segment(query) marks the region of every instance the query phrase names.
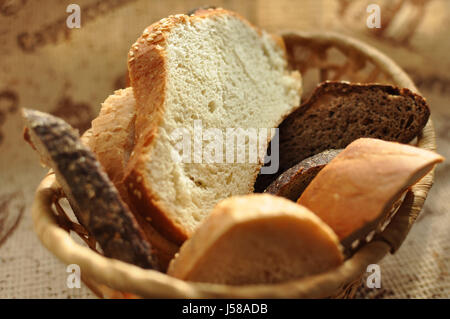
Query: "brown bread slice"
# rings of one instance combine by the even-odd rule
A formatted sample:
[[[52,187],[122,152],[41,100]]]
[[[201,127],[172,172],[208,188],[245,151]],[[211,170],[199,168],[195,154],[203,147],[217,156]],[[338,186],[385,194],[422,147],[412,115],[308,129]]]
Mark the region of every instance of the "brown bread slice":
[[[80,224],[96,239],[103,251],[105,256],[118,259],[145,268],[159,269],[159,265],[156,257],[152,255],[151,248],[127,206],[122,202],[116,189],[91,151],[81,141],[76,130],[61,119],[46,113],[24,109],[23,114],[27,126],[25,135],[28,142],[36,149],[45,165],[53,169],[57,179],[68,199]]]
[[[283,197],[295,201],[298,199],[309,184],[320,171],[326,165],[335,157],[339,154],[341,150],[327,150],[312,156],[302,161],[281,174],[274,182],[273,181],[264,192]]]
[[[405,88],[398,88],[390,85],[368,84],[352,84],[345,82],[334,82],[328,81],[320,84],[314,91],[309,99],[304,102],[302,106],[288,116],[281,124],[279,128],[280,139],[279,143],[280,165],[278,173],[271,175],[259,175],[255,185],[255,191],[261,192],[282,172],[304,159],[327,149],[339,149],[343,148],[356,139],[362,137],[369,137],[404,143],[408,143],[419,134],[427,122],[430,114],[429,108],[424,98]]]
[[[386,220],[386,215],[393,212],[392,207],[407,189],[418,181],[432,169],[434,165],[443,161],[443,157],[436,153],[409,145],[369,138],[360,138],[349,145],[316,175],[297,202],[310,209],[335,231],[344,246],[348,247],[356,240],[367,236],[373,230],[378,229],[378,225]]]
[[[179,253],[169,266],[168,274],[184,280],[199,282],[220,283],[233,285],[275,283],[286,281],[324,272],[340,265],[343,260],[341,248],[337,237],[332,230],[308,209],[286,199],[267,194],[251,194],[251,195],[231,197],[220,202],[192,236],[183,245]]]

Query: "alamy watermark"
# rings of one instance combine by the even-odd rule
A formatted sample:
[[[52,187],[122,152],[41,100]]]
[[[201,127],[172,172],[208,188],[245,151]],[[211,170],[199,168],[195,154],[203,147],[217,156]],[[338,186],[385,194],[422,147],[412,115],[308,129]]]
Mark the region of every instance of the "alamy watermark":
[[[371,273],[367,278],[366,283],[367,287],[370,288],[381,288],[381,270],[379,265],[377,264],[371,264],[367,266],[366,272]]]
[[[71,29],[76,28],[81,28],[81,9],[79,5],[77,4],[69,4],[66,8],[66,12],[71,14],[66,18],[66,23],[67,27]]]
[[[68,275],[66,280],[66,284],[69,289],[77,288],[81,288],[81,271],[79,265],[75,264],[71,264],[67,266],[66,271],[66,272],[70,274]]]
[[[172,132],[168,133],[169,139],[173,146],[171,156],[173,161],[184,163],[228,164],[237,163],[258,163],[271,164],[262,167],[261,174],[272,174],[278,171],[279,165],[279,139],[278,128],[203,128],[202,120],[195,120],[192,128],[184,127],[176,128]],[[266,154],[267,147],[271,140],[269,154]]]
[[[371,29],[374,28],[381,28],[381,10],[379,5],[377,4],[369,4],[366,9],[366,12],[371,14],[367,17],[366,23],[367,27]]]

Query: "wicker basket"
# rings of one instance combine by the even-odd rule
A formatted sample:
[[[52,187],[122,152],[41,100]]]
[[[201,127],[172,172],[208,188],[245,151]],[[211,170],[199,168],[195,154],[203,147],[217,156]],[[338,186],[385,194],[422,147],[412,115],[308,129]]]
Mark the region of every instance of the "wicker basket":
[[[117,260],[106,258],[95,251],[95,241],[88,237],[80,225],[67,221],[65,213],[58,203],[63,195],[52,174],[47,175],[38,188],[32,210],[35,231],[44,245],[66,264],[76,264],[80,266],[83,280],[98,296],[106,298],[120,297],[173,298],[352,298],[369,264],[377,263],[389,252],[394,253],[402,243],[419,213],[432,184],[433,172],[431,172],[409,190],[396,215],[386,229],[369,243],[361,248],[338,268],[328,272],[289,282],[269,285],[229,286],[223,285],[185,282],[156,271],[143,269]],[[303,76],[305,97],[320,80],[344,80],[364,83],[369,82],[388,83],[418,91],[411,79],[390,59],[375,49],[349,37],[331,33],[311,33],[294,32],[282,34],[285,40],[290,66],[301,71]],[[430,119],[417,140],[417,146],[430,150],[435,150],[435,137],[432,123]],[[80,245],[69,235],[70,231],[78,233],[88,245]]]

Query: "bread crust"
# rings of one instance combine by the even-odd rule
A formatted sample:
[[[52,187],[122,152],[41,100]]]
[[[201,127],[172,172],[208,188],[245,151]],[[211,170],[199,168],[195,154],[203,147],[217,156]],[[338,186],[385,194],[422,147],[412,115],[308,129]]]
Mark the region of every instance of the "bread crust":
[[[300,251],[294,251],[290,253],[307,254],[304,257],[308,264],[301,264],[302,273],[297,275],[301,276],[328,270],[342,263],[343,257],[337,237],[332,230],[311,212],[303,207],[285,199],[267,194],[252,194],[244,196],[237,196],[226,199],[217,204],[215,208],[190,239],[185,242],[176,258],[170,264],[167,274],[184,280],[233,284],[254,284],[274,282],[288,280],[294,278],[280,278],[272,277],[272,272],[276,272],[279,265],[268,263],[264,270],[264,279],[268,282],[258,282],[244,275],[255,271],[259,265],[253,264],[247,264],[233,255],[238,249],[233,245],[227,253],[220,251],[219,245],[230,240],[240,242],[245,241],[239,234],[249,236],[253,242],[263,242],[267,240],[273,230],[283,233],[292,225],[296,225],[295,238],[287,239],[290,241],[305,240],[313,245],[317,244],[313,253]],[[231,258],[231,262],[235,262],[231,270],[225,269],[226,273],[219,273],[214,276],[208,275],[210,269],[205,268],[205,265],[221,263],[227,258]],[[310,260],[316,257],[326,262],[320,264],[316,264],[312,268]],[[287,247],[288,243],[279,242],[279,251]],[[248,266],[246,270],[234,278],[234,271],[238,272]],[[256,261],[250,258],[251,263]],[[275,258],[274,263],[279,259]]]
[[[401,88],[386,84],[360,83],[351,83],[343,81],[325,81],[317,86],[309,98],[303,103],[302,112],[304,112],[314,104],[323,95],[327,93],[334,92],[350,93],[351,92],[363,92],[368,89],[377,88],[382,90],[392,95],[405,96],[411,97],[417,105],[423,106],[427,112],[427,116],[421,119],[421,125],[424,126],[428,120],[430,112],[427,102],[423,97],[407,88]],[[404,136],[403,139],[397,142],[406,143],[417,135],[417,133]]]
[[[347,94],[354,92],[365,92],[372,89],[378,89],[391,95],[400,96],[405,96],[411,98],[417,106],[421,107],[425,111],[425,116],[418,118],[419,122],[416,130],[412,131],[406,130],[394,141],[402,143],[408,143],[419,134],[427,122],[430,114],[429,106],[424,98],[418,94],[413,92],[407,88],[399,88],[395,86],[379,84],[374,84],[352,83],[341,81],[326,81],[318,85],[309,98],[303,103],[301,107],[288,117],[289,121],[291,117],[295,121],[294,117],[307,113],[322,96],[329,93]],[[280,145],[283,141],[283,135],[280,138]],[[363,136],[367,138],[372,136]]]
[[[263,32],[260,29],[252,25],[237,13],[219,8],[215,9],[204,9],[198,10],[191,16],[180,14],[167,17],[149,26],[132,46],[128,54],[128,66],[131,85],[133,88],[136,101],[136,133],[135,138],[136,144],[144,147],[149,145],[152,141],[164,113],[163,109],[166,86],[166,58],[164,50],[168,32],[174,27],[178,25],[201,19],[212,18],[216,16],[226,15],[235,16],[255,30],[260,34]],[[283,49],[282,42],[279,40],[275,42]]]
[[[143,215],[143,218],[151,222],[157,230],[159,232],[165,237],[177,244],[182,244],[189,236],[189,235],[182,226],[173,222],[165,213],[167,210],[164,206],[158,199],[157,195],[153,193],[152,189],[145,182],[143,176],[139,171],[139,165],[146,165],[140,161],[135,164],[136,169],[132,170],[126,178],[126,184],[128,192],[128,197],[133,206],[139,214]]]
[[[102,105],[99,115],[92,121],[91,136],[86,139],[88,145],[97,156],[104,167],[111,180],[116,186],[121,194],[123,194],[122,183],[124,171],[134,144],[135,101],[132,87],[115,91],[113,95],[109,96]]]
[[[341,150],[327,150],[306,159],[297,164],[281,174],[274,182],[272,182],[264,192],[278,196],[284,197],[293,201],[296,202],[313,178],[335,157],[339,154]]]
[[[150,221],[140,214],[134,207],[128,196],[128,191],[123,182],[124,171],[130,155],[134,146],[135,101],[132,87],[129,88],[118,90],[104,101],[99,116],[92,121],[92,127],[82,137],[82,141],[91,148],[113,183],[116,186],[123,201],[127,203],[147,239],[151,243],[158,258],[161,270],[165,270],[168,264],[178,250],[179,246],[171,242],[154,229]]]
[[[167,209],[152,190],[152,186],[147,184],[144,177],[145,165],[144,155],[149,154],[157,134],[158,127],[164,114],[164,102],[166,86],[166,57],[164,49],[167,38],[167,34],[174,26],[192,21],[224,15],[235,16],[261,34],[261,30],[252,25],[238,14],[221,8],[215,9],[204,9],[198,10],[191,16],[180,14],[163,19],[149,26],[132,46],[128,56],[128,66],[131,84],[133,88],[136,102],[135,147],[128,163],[124,178],[130,200],[138,211],[150,218],[157,229],[166,237],[179,244],[183,243],[191,234],[186,228],[172,220],[166,214]],[[280,46],[280,41],[277,41],[278,45],[284,50],[284,46]]]
[[[166,40],[166,32],[178,23],[184,23],[189,18],[185,15],[176,15],[159,21],[149,26],[132,46],[128,56],[128,66],[131,84],[133,88],[136,101],[135,146],[127,166],[124,178],[130,200],[139,212],[146,215],[163,235],[180,244],[186,239],[188,235],[181,226],[173,223],[164,213],[165,209],[161,205],[151,189],[151,185],[146,185],[144,176],[141,172],[145,171],[145,165],[140,154],[147,154],[152,147],[152,143],[157,133],[158,126],[164,114],[164,102],[166,86],[166,59],[163,48]]]
[[[279,126],[280,138],[280,172],[270,175],[259,175],[255,185],[256,191],[261,192],[283,172],[302,160],[327,149],[339,149],[344,148],[357,138],[364,137],[378,138],[403,143],[408,143],[421,132],[428,120],[430,112],[427,102],[424,98],[406,88],[399,88],[391,85],[351,83],[340,81],[326,81],[319,84],[308,99],[296,110],[289,115]],[[378,101],[372,107],[377,106],[381,116],[371,112],[370,104],[359,105],[361,98],[355,102],[349,95],[355,92],[369,97],[372,92],[376,92],[380,96]],[[396,110],[395,106],[397,97],[407,98],[412,111],[408,111],[404,108]],[[413,123],[408,128],[404,124],[408,122],[404,119],[409,115]],[[333,106],[332,101],[341,99],[342,106]],[[390,123],[389,130],[385,131],[384,122]],[[363,110],[368,114],[358,114],[359,109]],[[388,96],[387,101],[380,98]],[[339,118],[335,113],[342,114]],[[373,123],[365,123],[366,120]],[[330,96],[334,97],[329,101]]]
[[[365,225],[378,220],[391,211],[391,207],[406,190],[424,176],[438,163],[443,162],[443,157],[436,153],[408,145],[369,138],[360,138],[352,143],[346,148],[318,173],[316,177],[309,185],[298,200],[298,203],[310,209],[335,231],[341,241],[347,245],[347,239],[357,239],[353,234],[364,228]]]
[[[159,269],[157,258],[151,253],[151,246],[145,238],[128,207],[122,202],[118,193],[92,152],[81,141],[78,136],[78,132],[61,119],[39,111],[23,110],[23,115],[27,123],[26,140],[31,142],[33,147],[37,150],[43,163],[53,169],[57,179],[69,201],[78,220],[88,232],[100,244],[105,256],[118,259],[145,268]]]

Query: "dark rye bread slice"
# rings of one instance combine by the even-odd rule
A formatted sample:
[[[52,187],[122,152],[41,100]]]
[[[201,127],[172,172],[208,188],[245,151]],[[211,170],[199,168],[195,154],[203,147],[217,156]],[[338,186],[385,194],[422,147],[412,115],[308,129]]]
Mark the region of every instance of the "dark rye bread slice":
[[[283,197],[296,202],[306,188],[309,184],[325,165],[326,165],[342,151],[340,150],[327,150],[312,156],[300,162],[284,172],[273,182],[269,186],[264,192]]]
[[[282,172],[308,157],[328,149],[342,149],[359,137],[369,137],[404,143],[408,143],[419,134],[427,122],[430,114],[429,108],[424,98],[405,88],[398,88],[390,85],[370,84],[352,84],[345,82],[337,82],[327,81],[322,83],[315,89],[310,98],[284,120],[279,127],[280,138],[279,143],[280,164],[278,172],[272,175],[259,175],[255,185],[255,191],[261,192]]]
[[[94,155],[81,141],[76,130],[61,119],[42,112],[24,109],[23,114],[27,126],[25,132],[26,139],[39,154],[43,163],[54,170],[57,179],[68,199],[80,224],[96,239],[102,249],[105,256],[121,260],[145,268],[159,269],[159,265],[152,253],[150,244],[146,241],[133,216],[126,205],[122,202],[116,189],[96,159]]]

